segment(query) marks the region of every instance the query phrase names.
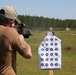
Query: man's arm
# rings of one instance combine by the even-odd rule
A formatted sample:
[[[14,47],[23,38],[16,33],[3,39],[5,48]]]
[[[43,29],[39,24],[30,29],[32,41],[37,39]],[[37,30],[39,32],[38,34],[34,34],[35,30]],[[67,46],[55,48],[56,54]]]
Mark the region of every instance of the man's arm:
[[[27,58],[27,59],[32,57],[31,47],[24,41],[24,39],[23,35],[21,35],[18,37],[17,44],[18,48],[17,46],[18,49],[17,50],[19,53],[20,54],[25,58]]]

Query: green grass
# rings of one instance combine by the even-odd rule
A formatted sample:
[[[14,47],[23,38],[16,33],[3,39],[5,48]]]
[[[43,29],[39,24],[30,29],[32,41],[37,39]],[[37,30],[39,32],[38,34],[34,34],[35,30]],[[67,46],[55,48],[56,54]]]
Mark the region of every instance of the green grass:
[[[54,31],[56,36],[60,38],[62,41],[62,68],[59,70],[54,70],[53,69],[54,73],[53,75],[76,75],[76,59],[75,61],[76,57],[76,34],[75,36],[76,32],[76,31]],[[28,39],[25,39],[27,43],[31,46],[33,55],[31,59],[25,59],[21,56],[18,54],[17,55],[17,75],[49,75],[49,70],[41,70],[38,65],[38,61],[39,63],[38,58],[38,48],[40,44],[46,35],[46,31],[38,31],[36,30],[32,32],[35,34]]]

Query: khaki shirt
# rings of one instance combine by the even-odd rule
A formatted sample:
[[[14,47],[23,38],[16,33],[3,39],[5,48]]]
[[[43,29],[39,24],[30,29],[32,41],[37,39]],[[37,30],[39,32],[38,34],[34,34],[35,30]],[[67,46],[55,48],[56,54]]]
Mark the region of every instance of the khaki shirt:
[[[20,36],[14,28],[7,27],[3,26],[0,26],[0,75],[17,75],[15,74],[16,68],[16,51],[18,51],[20,55],[24,56],[25,55],[27,51],[26,47],[27,43],[23,40],[22,42],[21,38],[23,37],[20,37]]]

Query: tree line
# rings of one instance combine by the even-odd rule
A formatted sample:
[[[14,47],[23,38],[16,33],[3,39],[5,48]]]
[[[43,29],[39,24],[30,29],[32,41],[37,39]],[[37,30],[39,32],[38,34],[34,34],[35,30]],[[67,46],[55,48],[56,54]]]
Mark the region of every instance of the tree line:
[[[74,19],[66,19],[64,20],[51,18],[46,18],[42,16],[38,17],[40,16],[36,16],[22,15],[18,15],[18,17],[21,22],[26,24],[26,27],[34,29],[32,28],[38,28],[49,29],[49,27],[56,28],[63,29],[67,28],[76,29],[76,20]]]

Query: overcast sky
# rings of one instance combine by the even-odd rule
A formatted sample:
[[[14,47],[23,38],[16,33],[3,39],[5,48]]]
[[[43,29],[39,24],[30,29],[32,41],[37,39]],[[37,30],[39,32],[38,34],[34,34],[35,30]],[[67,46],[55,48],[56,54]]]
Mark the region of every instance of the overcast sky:
[[[16,7],[16,9],[18,13],[18,14],[22,15],[26,15],[29,14],[31,16],[41,16],[51,18],[53,18],[58,19],[56,18],[61,19],[76,19],[76,0],[0,0],[0,8],[1,8],[6,5],[12,5],[15,9]]]

